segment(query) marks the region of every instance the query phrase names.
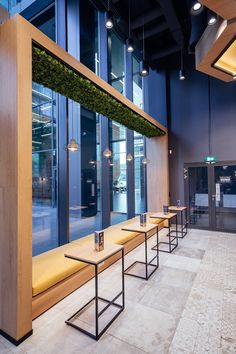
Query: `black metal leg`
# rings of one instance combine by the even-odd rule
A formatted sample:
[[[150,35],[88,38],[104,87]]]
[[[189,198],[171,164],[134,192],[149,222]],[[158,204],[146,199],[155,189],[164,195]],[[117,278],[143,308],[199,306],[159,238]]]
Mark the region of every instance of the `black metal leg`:
[[[168,231],[169,241],[169,253],[171,253],[171,223],[169,218],[168,221],[168,227],[169,233]]]
[[[125,287],[124,272],[124,249],[122,249],[122,307],[124,310],[125,306]]]
[[[159,231],[157,226],[156,233],[156,240],[157,244],[156,242],[157,257],[157,265],[159,268]]]
[[[146,273],[146,281],[148,278],[148,265],[147,250],[147,233],[145,232],[144,236],[145,234],[145,260],[146,266],[145,264],[146,271],[145,269]]]
[[[98,337],[98,332],[99,334],[98,327],[98,265],[95,265],[95,336],[97,341]]]
[[[90,300],[81,308],[66,321],[65,322],[69,325],[80,331],[85,334],[94,339],[97,340],[102,336],[124,309],[125,305],[125,294],[124,273],[124,248],[116,253],[122,251],[122,290],[111,300],[106,299],[101,297],[99,297],[98,280],[99,271],[98,270],[99,264],[94,265],[95,267],[95,297]],[[74,319],[79,317],[80,314],[87,310],[85,309],[93,304],[91,303],[95,303],[95,329],[94,334],[77,325],[73,321]],[[115,306],[118,310],[106,326],[99,332],[99,317],[111,306]],[[98,302],[99,300],[107,304],[99,313]],[[122,296],[122,305],[116,303],[116,300]]]
[[[177,213],[175,217],[176,223],[176,244],[178,247],[178,236],[177,238],[178,234],[178,230],[177,217]]]

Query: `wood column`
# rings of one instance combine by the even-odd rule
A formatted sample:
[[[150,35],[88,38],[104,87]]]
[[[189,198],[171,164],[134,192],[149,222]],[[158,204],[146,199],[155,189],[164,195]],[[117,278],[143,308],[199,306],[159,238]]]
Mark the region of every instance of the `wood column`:
[[[31,333],[32,329],[32,150],[32,70],[31,39],[26,33],[22,34],[25,30],[17,25],[19,19],[17,17],[0,26],[0,145],[0,333],[6,337],[15,344],[18,344]]]
[[[160,137],[148,138],[146,140],[146,144],[147,158],[151,161],[147,166],[147,204],[149,212],[153,212],[162,211],[164,204],[169,205],[169,181],[168,158],[168,135]]]

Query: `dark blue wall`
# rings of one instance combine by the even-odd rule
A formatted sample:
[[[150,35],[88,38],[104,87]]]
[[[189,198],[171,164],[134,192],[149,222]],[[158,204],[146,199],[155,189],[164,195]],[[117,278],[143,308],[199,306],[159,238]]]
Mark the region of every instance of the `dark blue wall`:
[[[165,72],[158,72],[150,70],[149,76],[143,79],[144,81],[144,105],[145,111],[158,121],[165,126],[167,126],[166,91],[166,79]]]
[[[169,145],[173,152],[170,156],[170,190],[172,203],[179,199],[184,200],[184,188],[183,171],[184,163],[195,162],[203,162],[205,156],[208,155],[208,119],[209,115],[208,96],[208,76],[196,71],[193,60],[187,64],[187,78],[184,82],[179,80],[177,71],[170,72],[167,82],[170,120],[169,121],[170,134]],[[216,155],[217,161],[223,161],[236,160],[236,83],[226,83],[210,77],[210,91],[212,118],[212,155]]]

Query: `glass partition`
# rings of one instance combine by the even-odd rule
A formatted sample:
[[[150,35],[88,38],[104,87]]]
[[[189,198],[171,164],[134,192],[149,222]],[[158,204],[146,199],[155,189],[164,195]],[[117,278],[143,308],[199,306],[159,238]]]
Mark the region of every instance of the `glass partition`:
[[[124,70],[125,65],[124,58],[124,44],[114,32],[111,32],[111,33],[108,38],[109,64],[109,83],[121,93],[124,94],[125,90],[124,77],[125,77]]]
[[[126,128],[118,123],[110,120],[110,148],[112,152],[112,156],[110,160],[110,170],[111,192],[111,224],[115,224],[127,219],[127,172],[126,149]]]
[[[144,137],[141,135],[135,132],[134,137],[134,164],[135,172],[134,170],[135,176],[135,213],[138,214],[146,212],[146,172],[145,167],[142,163],[145,154],[144,151]]]
[[[37,84],[33,83],[32,98],[33,96],[32,107],[32,193],[33,197],[32,212],[33,233],[32,237],[33,245],[33,256],[58,246],[57,219],[57,120],[55,108],[55,94],[49,89]]]
[[[139,73],[140,71],[139,67],[140,63],[133,55],[132,61],[133,71],[133,101],[139,108],[143,108],[143,85],[142,78]]]

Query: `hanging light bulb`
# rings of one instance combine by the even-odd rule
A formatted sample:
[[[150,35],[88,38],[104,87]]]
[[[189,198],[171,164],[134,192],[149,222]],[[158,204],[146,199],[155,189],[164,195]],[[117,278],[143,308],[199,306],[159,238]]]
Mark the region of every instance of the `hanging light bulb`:
[[[148,63],[145,59],[145,50],[144,33],[144,24],[143,26],[143,59],[140,63],[140,74],[143,78],[144,77],[148,76],[149,72],[149,67]]]
[[[184,81],[186,77],[185,74],[183,59],[183,49],[181,49],[181,68],[179,72],[179,78],[182,82],[183,79]]]
[[[131,53],[134,51],[134,42],[132,38],[128,38],[126,41],[127,50],[130,54]]]
[[[70,141],[67,146],[67,150],[71,152],[75,152],[79,150],[79,145],[75,139],[73,138],[71,138]]]
[[[103,153],[103,156],[109,159],[112,155],[112,153],[110,149],[108,148],[106,148]]]
[[[75,152],[79,150],[79,145],[75,138],[73,138],[74,131],[73,124],[73,102],[71,103],[72,107],[72,111],[71,109],[72,115],[71,114],[72,120],[72,137],[67,145],[67,150],[71,152]]]
[[[133,160],[133,157],[131,153],[130,152],[127,156],[127,161],[130,162]]]
[[[145,165],[149,164],[150,162],[151,161],[147,158],[145,156],[142,160],[142,164]]]
[[[131,53],[134,51],[134,42],[131,36],[131,28],[130,21],[131,23],[130,12],[130,1],[132,0],[129,0],[129,37],[126,41],[127,50],[130,54]]]
[[[110,0],[108,0],[108,11],[106,13],[106,20],[105,25],[107,29],[109,29],[113,28],[114,24],[113,18],[113,14],[111,10],[110,12]]]

